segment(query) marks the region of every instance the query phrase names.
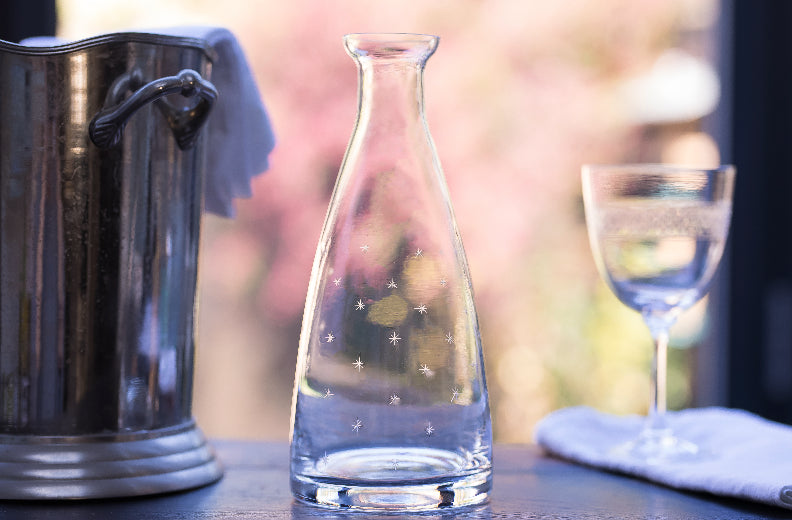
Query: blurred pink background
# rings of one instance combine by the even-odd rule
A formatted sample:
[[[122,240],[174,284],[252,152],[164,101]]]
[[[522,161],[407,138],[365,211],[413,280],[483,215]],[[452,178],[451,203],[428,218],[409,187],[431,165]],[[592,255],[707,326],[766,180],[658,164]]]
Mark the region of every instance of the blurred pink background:
[[[382,2],[359,0],[316,1],[177,0],[59,0],[60,36],[75,38],[126,29],[195,24],[224,26],[233,31],[246,51],[274,127],[277,143],[268,172],[254,180],[252,199],[238,201],[235,220],[205,216],[201,258],[199,327],[194,414],[208,436],[286,440],[300,324],[311,266],[332,187],[355,120],[357,81],[355,65],[342,48],[341,35],[351,32],[425,32],[441,36],[439,49],[427,64],[425,80],[428,122],[444,169],[470,265],[483,338],[495,437],[498,442],[529,442],[534,424],[545,414],[564,405],[588,404],[613,413],[644,413],[648,404],[651,342],[639,316],[618,303],[597,276],[586,238],[578,174],[581,163],[642,161],[713,165],[720,159],[712,139],[701,130],[703,120],[718,104],[718,82],[713,69],[713,30],[718,14],[715,0],[573,0],[562,2],[457,0]],[[669,387],[671,408],[691,404],[695,347],[706,333],[705,304],[690,311],[673,333]]]

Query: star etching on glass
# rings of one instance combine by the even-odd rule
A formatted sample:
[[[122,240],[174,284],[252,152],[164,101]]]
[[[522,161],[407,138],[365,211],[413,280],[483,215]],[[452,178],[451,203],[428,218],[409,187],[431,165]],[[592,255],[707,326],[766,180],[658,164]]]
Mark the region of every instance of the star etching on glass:
[[[361,310],[365,309],[365,305],[362,299],[360,299],[356,302],[355,306],[356,310]]]
[[[333,280],[334,285],[337,287],[339,287],[341,283],[342,279],[341,278],[337,278]]]
[[[447,284],[448,283],[446,279],[444,278],[443,277],[440,281],[440,285],[443,287],[445,287]]]
[[[428,366],[427,364],[422,364],[419,370],[425,377],[429,377],[433,372],[432,371]]]
[[[427,312],[427,306],[423,304],[422,304],[417,307],[414,308],[415,311],[416,309],[419,313],[420,314],[426,314]]]
[[[445,337],[446,342],[450,344],[454,342],[454,339],[451,333],[449,332],[448,332]]]
[[[367,253],[369,251],[370,247],[371,246],[365,245],[361,246],[360,247],[360,248],[363,253]]]
[[[319,464],[325,467],[326,467],[329,461],[329,458],[326,451],[324,454],[319,460]]]
[[[331,343],[334,341],[335,337],[332,333],[331,331],[330,334],[329,332],[325,338],[325,339],[327,343]]]
[[[399,468],[399,462],[396,460],[391,460],[391,466],[393,471],[397,471]]]
[[[358,418],[357,417],[352,425],[352,429],[355,433],[359,433],[360,429],[362,429],[363,425],[362,421]]]
[[[453,402],[459,398],[460,393],[459,389],[455,387],[455,388],[452,389],[452,393],[450,402]]]
[[[334,395],[329,388],[326,388],[324,394],[321,396],[326,399],[327,398],[334,396]]]
[[[414,255],[416,258],[419,257],[423,256],[423,250],[419,248],[420,249],[417,249]]]
[[[434,433],[435,429],[431,424],[432,423],[427,423],[427,425],[424,430],[427,436],[431,436]]]
[[[387,288],[393,289],[398,287],[398,286],[394,279],[392,277],[391,279],[387,284]]]
[[[391,335],[388,337],[389,341],[392,345],[397,346],[399,341],[402,339],[397,333],[396,331],[393,331]]]
[[[353,366],[360,372],[364,364],[362,361],[360,355],[354,363],[353,361]]]
[[[400,404],[401,399],[398,395],[394,393],[389,398],[389,405],[391,405],[396,406]]]

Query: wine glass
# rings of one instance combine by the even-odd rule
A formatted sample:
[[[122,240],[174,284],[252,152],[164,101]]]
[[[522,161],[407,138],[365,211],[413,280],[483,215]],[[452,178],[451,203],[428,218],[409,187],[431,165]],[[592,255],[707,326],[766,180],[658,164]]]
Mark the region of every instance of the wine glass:
[[[654,342],[651,403],[643,431],[638,438],[616,448],[633,457],[652,463],[666,459],[695,458],[701,455],[699,447],[687,440],[677,437],[668,425],[666,415],[666,373],[669,330],[681,314],[705,295],[722,256],[731,218],[735,168],[729,165],[709,169],[653,164],[630,165],[583,165],[582,182],[586,219],[591,247],[599,272],[622,303],[641,313]]]

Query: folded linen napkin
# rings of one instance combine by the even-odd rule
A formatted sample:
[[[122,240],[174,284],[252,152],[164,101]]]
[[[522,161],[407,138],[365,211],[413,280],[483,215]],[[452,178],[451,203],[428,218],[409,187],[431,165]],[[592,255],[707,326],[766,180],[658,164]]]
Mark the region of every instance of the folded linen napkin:
[[[218,90],[218,99],[207,124],[208,128],[206,167],[205,211],[227,217],[234,216],[233,200],[237,198],[248,198],[252,195],[251,178],[269,169],[268,157],[275,144],[274,134],[254,77],[250,69],[244,52],[233,33],[224,28],[216,27],[185,26],[172,28],[158,29],[157,33],[203,39],[212,47],[217,57],[212,64],[211,81]]]
[[[614,448],[636,438],[642,429],[645,418],[637,416],[615,416],[599,412],[588,407],[572,407],[553,412],[541,420],[535,432],[535,440],[546,452],[580,463],[640,477],[675,488],[749,500],[792,509],[792,428],[773,422],[741,410],[714,407],[668,412],[668,424],[678,437],[696,444],[701,450],[701,457],[693,460],[665,460],[649,463],[638,460]]]
[[[251,179],[269,168],[268,157],[275,144],[274,134],[254,77],[250,69],[244,52],[233,33],[222,27],[184,26],[131,32],[141,32],[202,39],[214,50],[215,58],[212,62],[212,73],[210,79],[218,91],[218,98],[207,122],[207,142],[204,206],[205,211],[226,217],[234,217],[233,201],[237,198],[247,198],[251,196]],[[51,37],[34,37],[22,41],[21,45],[36,46],[55,46],[65,44],[67,40]]]

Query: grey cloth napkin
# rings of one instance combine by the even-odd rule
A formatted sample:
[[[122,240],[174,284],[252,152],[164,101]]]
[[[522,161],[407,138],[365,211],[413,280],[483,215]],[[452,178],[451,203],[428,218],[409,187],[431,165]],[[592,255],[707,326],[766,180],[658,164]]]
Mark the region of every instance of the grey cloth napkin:
[[[250,198],[252,178],[269,169],[268,157],[275,144],[274,134],[254,77],[250,69],[244,52],[233,33],[222,27],[185,26],[181,27],[158,29],[154,32],[171,35],[203,39],[211,46],[217,56],[212,65],[211,81],[218,90],[218,98],[207,123],[206,181],[204,202],[205,211],[227,217],[234,217],[233,201],[237,198]]]
[[[792,428],[766,420],[746,411],[714,407],[694,409],[667,413],[669,426],[679,437],[694,443],[701,449],[701,457],[690,460],[665,460],[650,462],[640,461],[615,448],[637,437],[643,426],[644,416],[616,416],[603,413],[588,407],[572,407],[553,412],[541,420],[535,432],[535,440],[546,452],[583,464],[640,477],[675,488],[743,499],[792,509]]]

